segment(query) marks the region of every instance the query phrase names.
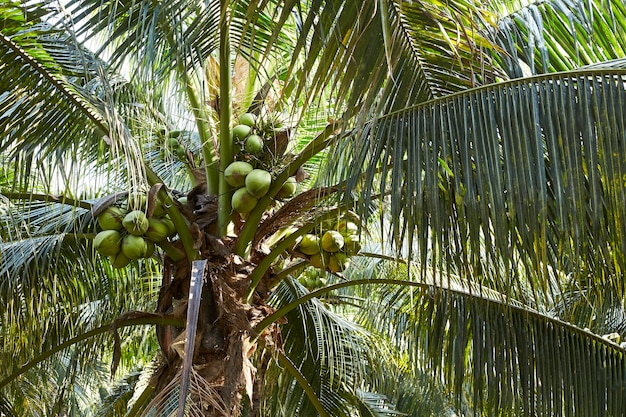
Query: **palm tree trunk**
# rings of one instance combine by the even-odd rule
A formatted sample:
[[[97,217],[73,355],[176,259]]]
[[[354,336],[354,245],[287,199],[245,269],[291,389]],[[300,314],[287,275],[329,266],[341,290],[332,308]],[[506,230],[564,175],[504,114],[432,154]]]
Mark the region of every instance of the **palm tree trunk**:
[[[253,329],[255,325],[274,311],[258,294],[250,304],[243,303],[243,297],[249,286],[249,275],[255,266],[232,252],[233,241],[219,239],[205,230],[214,230],[214,224],[208,224],[203,231],[196,230],[196,243],[202,248],[201,257],[207,261],[202,282],[203,286],[195,340],[189,341],[194,344],[193,368],[195,373],[203,378],[204,382],[213,388],[216,397],[205,403],[222,405],[203,412],[208,416],[239,416],[243,397],[246,396],[248,415],[254,415],[259,407],[261,385],[255,382],[255,374],[264,375],[264,369],[257,370],[249,360],[257,349],[256,336]],[[156,311],[186,318],[190,287],[190,265],[186,259],[176,262],[166,257],[162,285]],[[180,371],[183,363],[185,336],[184,329],[161,325],[156,331],[165,360],[164,368],[158,374],[156,385],[160,392]],[[260,361],[262,368],[267,366],[268,360]]]

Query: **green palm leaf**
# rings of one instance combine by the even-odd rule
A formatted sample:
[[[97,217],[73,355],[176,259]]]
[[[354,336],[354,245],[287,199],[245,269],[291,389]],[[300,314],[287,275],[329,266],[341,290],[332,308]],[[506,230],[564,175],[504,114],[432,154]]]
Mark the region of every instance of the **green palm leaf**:
[[[1,67],[0,88],[3,92],[0,96],[0,129],[3,139],[0,143],[0,148],[7,158],[16,161],[15,169],[20,173],[18,179],[25,183],[32,167],[43,163],[48,160],[59,166],[65,166],[68,154],[81,155],[84,160],[93,160],[93,155],[97,155],[97,140],[88,140],[96,135],[102,136],[108,129],[106,121],[100,116],[99,111],[79,94],[76,89],[57,76],[53,75],[23,49],[4,35],[0,35],[0,57],[3,63]],[[7,64],[20,61],[21,65]]]
[[[552,75],[505,83],[464,92],[391,114],[376,121],[339,147],[337,155],[353,155],[352,164],[341,173],[348,179],[347,192],[358,192],[366,203],[374,192],[390,195],[387,199],[390,218],[397,219],[393,235],[416,242],[415,251],[423,263],[470,274],[478,281],[494,280],[489,286],[505,293],[515,292],[522,276],[530,280],[535,299],[550,296],[554,288],[545,284],[546,275],[558,283],[560,273],[573,274],[580,283],[591,279],[591,270],[613,284],[616,292],[623,295],[619,277],[625,266],[626,233],[623,178],[626,171],[626,161],[621,153],[624,116],[620,109],[625,98],[621,71],[594,71]],[[381,166],[388,167],[382,176],[377,175]]]
[[[350,415],[352,391],[364,377],[366,354],[364,341],[355,326],[330,312],[317,299],[302,305],[287,317],[289,323],[283,329],[285,344],[285,353],[299,368],[301,373],[309,378],[309,383],[326,410],[332,416]],[[317,411],[307,399],[302,388],[293,384],[291,377],[274,364],[265,376],[282,382],[268,387],[267,398],[272,400],[265,404],[268,415],[317,415]],[[283,303],[287,303],[304,294],[305,289],[295,281],[290,284],[282,284],[274,297]]]
[[[395,345],[402,346],[411,366],[418,372],[427,372],[434,377],[440,375],[454,394],[459,407],[464,403],[476,412],[480,410],[488,415],[527,415],[537,411],[540,415],[554,415],[562,412],[566,415],[620,415],[623,405],[620,381],[622,376],[619,371],[623,366],[624,350],[617,345],[547,314],[542,314],[528,307],[514,305],[502,294],[479,292],[459,287],[453,289],[438,282],[433,289],[432,282],[423,288],[375,286],[371,288],[381,297],[369,297],[378,301],[374,304],[365,300],[361,313],[362,323],[368,328],[393,330],[387,334]],[[400,275],[406,274],[406,270],[399,270]],[[589,384],[590,377],[595,384]]]
[[[507,72],[512,78],[530,74],[563,71],[586,65],[624,57],[625,52],[623,46],[626,39],[626,9],[622,1],[603,1],[575,2],[555,0],[554,1],[536,2],[522,6],[517,1],[503,2],[492,2],[491,6],[496,9],[497,28],[492,32],[496,42],[507,54],[501,54],[498,58]],[[524,63],[527,70],[522,69],[520,61]]]

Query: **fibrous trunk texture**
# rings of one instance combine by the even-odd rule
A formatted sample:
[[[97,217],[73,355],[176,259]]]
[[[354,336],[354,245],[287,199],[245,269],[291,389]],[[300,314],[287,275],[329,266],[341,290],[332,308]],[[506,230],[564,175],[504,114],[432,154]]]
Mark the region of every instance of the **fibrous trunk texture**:
[[[256,357],[257,341],[260,336],[271,346],[277,345],[270,339],[270,334],[277,334],[277,327],[270,327],[260,335],[254,334],[254,326],[274,311],[265,301],[265,297],[255,296],[251,305],[242,301],[244,293],[249,285],[249,275],[256,265],[246,261],[232,252],[233,241],[213,236],[215,216],[211,209],[213,200],[199,194],[198,198],[205,204],[191,208],[187,214],[192,225],[197,246],[206,264],[203,276],[202,291],[197,329],[194,342],[193,369],[195,377],[200,377],[216,398],[190,398],[194,407],[201,407],[203,416],[239,416],[243,399],[247,404],[246,408],[252,412],[259,409],[261,383],[255,383],[255,376],[264,374],[264,369],[257,370],[253,364]],[[166,256],[164,262],[163,284],[160,291],[157,312],[186,318],[190,286],[190,264],[186,259],[175,263]],[[158,340],[163,353],[164,364],[155,377],[157,390],[161,390],[180,373],[184,358],[185,330],[171,326],[157,326]],[[267,366],[267,360],[259,360],[257,364],[263,368]]]

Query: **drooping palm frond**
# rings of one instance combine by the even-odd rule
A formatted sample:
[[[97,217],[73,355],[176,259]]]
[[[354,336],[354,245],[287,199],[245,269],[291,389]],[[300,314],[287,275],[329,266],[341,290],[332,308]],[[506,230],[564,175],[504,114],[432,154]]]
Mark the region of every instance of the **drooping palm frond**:
[[[88,368],[110,360],[114,338],[101,332],[73,347],[46,359],[48,352],[77,336],[111,322],[124,312],[137,309],[150,310],[159,283],[156,269],[148,262],[131,271],[114,271],[108,262],[95,254],[88,236],[96,228],[90,209],[57,203],[29,202],[25,204],[10,203],[3,199],[0,205],[2,213],[0,224],[0,297],[4,307],[0,316],[0,348],[4,366],[0,374],[0,385],[18,410],[21,401],[38,403],[48,396],[62,406],[70,405],[69,397],[79,395],[80,386],[97,373]],[[132,349],[121,356],[122,367],[136,366],[137,362],[151,357],[157,348],[155,338],[147,337],[141,328],[122,330],[122,350]],[[71,415],[81,415],[92,399],[93,391],[72,403],[75,410]],[[49,385],[55,380],[49,374],[59,371],[58,382],[65,388],[59,389]],[[51,388],[44,391],[36,389],[38,383]],[[101,378],[96,383],[101,384],[108,378]],[[75,352],[70,358],[65,356],[68,352]],[[31,410],[21,415],[33,415]],[[21,376],[17,372],[27,371]]]
[[[616,293],[610,282],[593,285],[578,282],[573,278],[565,283],[562,293],[557,296],[551,306],[546,306],[552,314],[564,320],[589,329],[596,334],[607,335],[616,333],[620,335],[626,335],[626,314],[622,298]]]
[[[565,415],[570,416],[620,415],[624,405],[623,385],[618,382],[622,379],[624,350],[617,345],[587,331],[527,307],[511,304],[503,294],[481,295],[475,290],[463,289],[463,281],[457,281],[455,290],[441,284],[434,286],[431,278],[422,289],[405,286],[395,288],[381,285],[371,287],[372,295],[364,300],[361,311],[361,322],[366,328],[379,329],[408,356],[407,364],[418,372],[426,372],[434,378],[442,377],[461,409],[468,407],[469,414],[486,415]],[[387,276],[394,276],[394,268],[387,270]],[[401,276],[406,275],[406,269],[399,269]],[[423,273],[416,271],[416,278]]]
[[[110,62],[119,69],[125,64],[148,72],[139,75],[156,77],[161,81],[167,80],[173,74],[191,73],[203,68],[209,59],[218,50],[220,1],[208,1],[202,4],[185,0],[162,3],[143,1],[127,3],[114,0],[110,1],[73,1],[69,3],[67,9],[76,25],[77,35],[102,39],[101,51],[108,51],[111,57]],[[276,33],[276,37],[271,36],[276,26],[274,19],[279,12],[278,2],[232,1],[230,30],[234,47],[254,63],[253,53],[260,54],[267,50],[270,40],[277,41],[279,46],[287,41],[284,34]]]
[[[93,37],[102,42],[101,51],[109,50],[110,62],[119,69],[131,58],[133,66],[139,64],[145,70],[150,70],[142,76],[155,75],[162,80],[168,78],[177,65],[192,68],[198,65],[216,51],[218,46],[219,2],[210,1],[205,4],[183,0],[161,3],[155,3],[150,1],[128,2],[112,1],[72,1],[68,3],[67,9],[76,26],[77,35],[89,39]]]
[[[569,70],[586,65],[624,57],[625,51],[623,46],[626,40],[626,8],[622,1],[571,1],[555,0],[524,3],[515,0],[503,2],[490,2],[497,19],[497,28],[486,28],[494,37],[496,42],[505,53],[497,57],[505,71],[513,78],[521,77],[526,75]]]
[[[19,190],[27,187],[34,174],[43,190],[55,189],[54,181],[60,177],[70,183],[97,182],[96,176],[105,184],[124,176],[141,178],[143,171],[143,147],[156,141],[163,147],[163,140],[154,134],[163,130],[171,120],[158,110],[158,103],[162,96],[158,94],[147,95],[114,72],[111,67],[80,43],[72,30],[40,20],[22,24],[27,28],[16,33],[8,29],[2,36],[0,46],[5,68],[0,79],[3,93],[0,97],[0,129],[3,133],[0,148],[17,174],[13,187]],[[141,181],[135,180],[124,187],[140,187]],[[84,178],[83,172],[90,172],[91,178]],[[31,16],[25,12],[23,19]]]
[[[423,371],[410,360],[404,347],[395,345],[386,335],[389,329],[382,329],[366,328],[370,333],[371,345],[376,356],[369,361],[368,385],[356,394],[364,402],[363,406],[374,415],[395,415],[445,417],[461,409],[456,407],[450,395],[446,394],[444,386],[438,378],[427,370]],[[371,292],[369,288],[363,288],[364,292]],[[362,412],[362,416],[368,416],[367,412]]]
[[[49,159],[62,166],[69,153],[82,154],[85,159],[89,159],[88,155],[97,155],[97,141],[91,140],[96,134],[103,135],[107,130],[107,124],[97,110],[64,81],[54,76],[23,49],[6,36],[0,34],[0,57],[2,61],[0,83],[0,127],[3,139],[0,143],[0,150],[9,158],[19,162],[16,168],[24,180],[31,168],[43,162],[43,158]],[[16,61],[23,64],[15,65]]]
[[[0,411],[4,416],[9,417],[16,417],[16,413],[13,411],[11,406],[7,399],[2,395],[0,393]]]
[[[294,56],[304,55],[302,61],[293,62],[285,91],[293,97],[302,97],[305,106],[329,86],[334,93],[332,99],[339,111],[348,110],[348,116],[354,116],[353,110],[364,103],[366,108],[397,109],[473,85],[480,84],[491,78],[494,72],[485,55],[481,54],[480,47],[489,43],[472,29],[470,21],[463,18],[455,11],[464,10],[463,16],[482,13],[478,3],[464,2],[450,2],[439,6],[428,2],[413,3],[405,2],[352,1],[332,2],[315,1],[308,8],[309,12],[302,17],[302,31],[297,43]],[[465,24],[466,33],[461,28]],[[410,25],[419,21],[419,25]]]
[[[348,416],[353,406],[352,401],[353,391],[364,378],[366,354],[364,340],[353,325],[330,312],[318,300],[312,300],[287,316],[288,324],[283,326],[283,334],[285,354],[296,364],[302,374],[309,378],[309,383],[327,412],[333,416]],[[279,382],[264,387],[265,415],[277,416],[290,415],[311,416],[318,415],[316,410],[307,398],[303,389],[279,365],[272,363],[265,377]],[[288,303],[304,293],[305,289],[295,281],[281,284],[274,297],[282,303]]]
[[[118,381],[108,390],[103,390],[99,393],[101,401],[94,414],[97,417],[117,417],[126,413],[132,400],[139,382],[142,372],[140,371],[132,371]]]
[[[273,297],[279,306],[298,302],[300,306],[286,315],[287,323],[282,326],[282,337],[285,354],[297,368],[328,415],[335,416],[351,415],[372,416],[404,415],[408,412],[412,415],[444,415],[450,408],[435,380],[424,374],[417,375],[400,363],[397,355],[390,352],[386,347],[387,341],[379,341],[376,334],[369,334],[332,311],[337,299],[330,296],[321,300],[313,299],[303,302],[301,297],[308,296],[306,291],[296,280],[289,279],[283,282]],[[264,378],[278,382],[264,386],[264,415],[278,416],[297,415],[302,416],[315,415],[319,412],[307,398],[310,394],[282,367],[279,359],[276,363],[272,362]],[[354,315],[354,308],[349,315]]]
[[[366,203],[374,192],[387,194],[389,217],[395,220],[394,236],[416,242],[415,250],[423,265],[431,264],[441,271],[452,270],[486,284],[503,293],[515,292],[527,279],[535,299],[551,296],[562,280],[560,274],[572,274],[580,283],[610,282],[617,294],[624,295],[622,279],[626,247],[626,211],[623,177],[626,172],[623,131],[626,122],[622,110],[626,98],[622,71],[597,71],[559,74],[509,82],[464,92],[388,115],[367,126],[363,131],[339,147],[339,155],[352,155],[351,163],[342,174],[347,179],[347,192],[358,192]],[[550,276],[556,286],[545,281]],[[384,175],[378,176],[382,166]]]

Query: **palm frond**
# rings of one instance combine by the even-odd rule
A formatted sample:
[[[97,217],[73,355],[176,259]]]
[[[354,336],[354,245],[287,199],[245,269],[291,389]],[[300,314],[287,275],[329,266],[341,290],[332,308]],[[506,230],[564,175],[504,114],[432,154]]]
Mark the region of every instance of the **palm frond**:
[[[68,4],[68,9],[77,27],[77,36],[100,37],[104,40],[100,50],[110,52],[110,62],[119,69],[123,65],[131,64],[148,72],[136,75],[155,77],[160,80],[167,80],[172,74],[180,71],[182,66],[183,72],[189,73],[202,68],[211,56],[217,51],[219,38],[218,34],[220,1],[208,1],[202,4],[183,0],[157,4],[147,1],[127,3],[112,0],[107,2],[95,1],[73,1]],[[231,35],[235,49],[252,62],[256,61],[254,56],[267,50],[271,39],[281,45],[286,42],[285,35],[273,31],[275,27],[274,18],[279,12],[275,2],[238,1],[233,3],[232,12]],[[102,19],[103,14],[110,18]]]
[[[586,65],[623,57],[626,52],[624,46],[626,39],[626,8],[623,2],[618,0],[604,1],[576,1],[551,0],[539,2],[531,2],[522,6],[519,1],[492,2],[492,7],[496,8],[497,29],[492,32],[496,42],[505,53],[497,58],[509,76],[514,78],[526,75],[569,70]]]
[[[390,405],[387,397],[383,395],[360,391],[358,393],[358,398],[361,402],[359,406],[360,415],[364,417],[382,417],[403,416],[407,414],[396,411],[394,405]]]
[[[4,414],[1,415],[8,417],[16,417],[17,415],[12,409],[8,401],[4,396],[0,394],[0,412]]]
[[[476,2],[449,2],[444,5],[436,6],[430,3],[384,2],[387,7],[379,7],[381,3],[376,1],[358,2],[315,2],[311,3],[310,13],[303,17],[302,30],[296,45],[294,57],[305,56],[292,64],[285,92],[292,93],[291,97],[300,97],[305,106],[329,86],[334,93],[332,99],[338,109],[348,109],[348,116],[353,116],[352,109],[364,103],[367,109],[397,109],[484,82],[492,78],[494,71],[478,45],[490,43],[470,28],[471,22],[460,17],[474,13],[479,16],[482,12]],[[465,24],[467,32],[460,28]],[[463,15],[456,12],[463,9]]]
[[[148,310],[156,295],[158,271],[148,261],[134,270],[114,271],[108,261],[95,256],[87,231],[94,229],[95,223],[89,209],[61,204],[37,202],[14,206],[7,205],[5,200],[3,204],[0,251],[0,298],[5,307],[0,315],[0,350],[11,356],[0,374],[1,382],[35,358],[75,337],[110,322],[123,312],[138,309]],[[109,357],[113,340],[109,335],[103,334],[82,343],[70,359],[65,360],[68,349],[39,364],[22,377],[13,381],[5,388],[11,399],[37,398],[45,393],[29,389],[25,381],[40,382],[43,387],[50,378],[46,375],[53,369],[59,369],[59,383],[67,387],[60,391],[51,388],[47,395],[59,393],[58,404],[69,405],[66,395],[80,395],[80,378],[96,374],[88,369],[90,364],[95,365],[98,351],[105,362]],[[123,348],[132,348],[132,353],[122,355],[122,367],[136,366],[138,358],[151,357],[157,345],[153,337],[146,337],[145,328],[123,330],[122,334]],[[77,410],[84,410],[90,400],[77,398],[73,406]],[[26,328],[30,337],[22,337]],[[92,399],[93,392],[83,394]],[[81,415],[82,411],[77,411],[72,415]]]
[[[121,415],[124,415],[135,393],[136,388],[139,384],[139,380],[141,375],[141,371],[134,371],[129,373],[116,382],[110,390],[105,390],[100,393],[101,401],[97,410],[94,415],[97,417],[117,417]]]
[[[287,316],[288,324],[283,325],[283,333],[285,354],[297,365],[300,371],[308,380],[327,412],[333,416],[348,416],[353,408],[355,390],[365,378],[367,356],[365,339],[356,327],[341,317],[330,312],[318,300],[311,300]],[[279,382],[265,388],[266,414],[276,416],[286,415],[317,416],[317,411],[307,399],[303,390],[290,376],[273,363],[265,376]],[[281,285],[274,297],[282,303],[287,303],[307,291],[295,280]]]
[[[98,111],[71,86],[60,78],[53,75],[23,49],[6,36],[0,34],[0,57],[2,61],[0,83],[0,126],[2,134],[0,149],[8,160],[16,161],[15,169],[20,173],[18,179],[27,184],[28,174],[31,169],[47,160],[53,161],[55,165],[63,166],[73,155],[81,155],[87,160],[92,159],[86,155],[97,155],[98,141],[88,139],[101,136],[108,130],[108,124]],[[21,62],[21,66],[14,63]]]
[[[471,90],[391,114],[374,122],[340,146],[338,155],[352,155],[351,164],[340,174],[348,179],[346,192],[359,194],[363,213],[367,215],[366,204],[375,192],[388,196],[384,201],[395,224],[393,231],[396,239],[415,242],[415,250],[423,265],[431,265],[442,271],[454,270],[479,282],[493,281],[489,286],[504,293],[519,290],[528,279],[533,298],[552,297],[564,274],[572,274],[578,282],[609,281],[620,298],[624,290],[620,277],[625,267],[626,236],[624,176],[626,169],[623,147],[625,85],[621,71],[591,71],[550,75]]]
[[[577,416],[619,415],[624,406],[620,370],[623,366],[624,350],[617,345],[587,331],[535,310],[506,302],[506,296],[481,296],[478,292],[453,290],[440,283],[433,287],[417,290],[401,287],[393,288],[382,286],[372,287],[378,295],[369,298],[377,303],[373,306],[366,300],[361,311],[362,324],[368,328],[379,329],[386,333],[394,345],[401,346],[408,356],[408,362],[415,370],[443,378],[461,408],[465,404],[471,411],[491,415],[552,415],[557,414]],[[589,384],[590,377],[595,384]]]

